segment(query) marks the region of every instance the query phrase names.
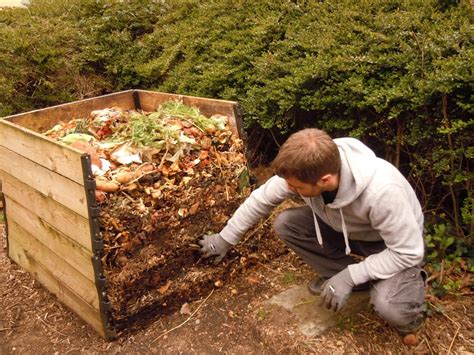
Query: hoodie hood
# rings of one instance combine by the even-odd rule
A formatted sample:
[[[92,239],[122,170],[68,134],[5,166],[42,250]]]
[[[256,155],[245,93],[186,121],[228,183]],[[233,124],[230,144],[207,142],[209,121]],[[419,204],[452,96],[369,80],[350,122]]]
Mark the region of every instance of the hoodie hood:
[[[351,252],[347,227],[342,209],[357,199],[370,183],[376,171],[377,159],[372,150],[356,139],[352,138],[340,138],[334,140],[339,150],[341,161],[341,169],[339,175],[339,184],[337,193],[334,201],[328,204],[327,207],[339,210],[341,221],[341,227],[345,243],[345,251],[347,255]],[[315,214],[313,213],[314,221],[318,243],[322,246],[323,241],[318,221]],[[310,198],[306,200],[314,212],[314,199]]]
[[[338,190],[335,200],[327,206],[334,209],[339,209],[347,205],[356,200],[369,184],[375,174],[376,168],[376,163],[377,159],[373,151],[356,139],[352,138],[340,138],[334,140],[340,152],[341,162],[340,178]]]

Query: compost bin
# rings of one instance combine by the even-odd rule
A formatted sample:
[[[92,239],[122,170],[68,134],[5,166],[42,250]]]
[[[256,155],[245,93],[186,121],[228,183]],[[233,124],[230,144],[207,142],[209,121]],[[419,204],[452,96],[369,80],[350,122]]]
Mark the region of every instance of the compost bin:
[[[244,164],[241,124],[237,103],[226,101],[138,90],[130,90],[6,117],[0,120],[0,184],[6,223],[8,257],[33,275],[37,280],[105,338],[111,340],[133,319],[170,310],[201,295],[200,289],[210,289],[222,276],[222,271],[212,274],[205,269],[196,246],[197,238],[205,232],[218,232],[243,199],[242,177],[247,175],[240,168]],[[110,109],[122,112],[154,113],[163,103],[171,101],[196,109],[205,117],[225,117],[227,129],[198,132],[193,122],[186,124],[187,118],[177,117],[178,129],[190,130],[179,136],[194,147],[179,151],[186,161],[177,164],[176,152],[171,153],[168,146],[158,148],[155,163],[138,161],[134,172],[130,170],[130,164],[120,165],[135,175],[141,168],[143,173],[117,187],[116,192],[98,196],[97,176],[93,171],[93,154],[79,145],[69,144],[56,138],[54,132],[73,120],[88,117],[98,110]],[[195,147],[197,138],[206,143],[206,147]],[[117,178],[117,174],[108,173],[108,180]]]

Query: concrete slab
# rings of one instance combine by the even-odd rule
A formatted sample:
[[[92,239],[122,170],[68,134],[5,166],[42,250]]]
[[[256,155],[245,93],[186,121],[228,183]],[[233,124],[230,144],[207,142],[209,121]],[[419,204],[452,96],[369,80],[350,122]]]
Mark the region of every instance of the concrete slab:
[[[282,292],[269,299],[266,303],[270,305],[277,305],[287,310],[296,319],[298,331],[307,336],[314,336],[319,334],[331,327],[335,325],[340,314],[332,311],[323,306],[319,306],[320,298],[309,293],[306,285],[298,285]],[[353,292],[350,297],[348,303],[343,310],[344,314],[356,314],[362,307],[368,303],[369,297],[369,291],[364,292]]]

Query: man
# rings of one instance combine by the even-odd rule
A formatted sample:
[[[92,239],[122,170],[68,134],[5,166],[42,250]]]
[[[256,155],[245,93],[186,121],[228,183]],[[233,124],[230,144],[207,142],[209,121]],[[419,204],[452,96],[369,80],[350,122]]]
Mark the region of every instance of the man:
[[[417,330],[422,324],[422,307],[424,300],[425,272],[420,268],[424,256],[423,227],[423,214],[415,193],[408,182],[396,168],[385,160],[379,158],[364,144],[353,138],[332,139],[323,131],[316,129],[304,129],[292,135],[282,146],[272,165],[276,174],[263,185],[254,191],[238,209],[220,233],[203,237],[199,243],[204,257],[216,256],[215,263],[220,262],[230,248],[238,242],[248,229],[284,200],[299,194],[307,206],[288,209],[282,212],[275,220],[274,227],[279,237],[297,254],[319,274],[308,286],[311,293],[321,295],[322,302],[330,309],[337,311],[343,307],[352,291],[371,288],[371,302],[378,314],[403,335]],[[356,262],[351,253],[366,257],[362,262]]]

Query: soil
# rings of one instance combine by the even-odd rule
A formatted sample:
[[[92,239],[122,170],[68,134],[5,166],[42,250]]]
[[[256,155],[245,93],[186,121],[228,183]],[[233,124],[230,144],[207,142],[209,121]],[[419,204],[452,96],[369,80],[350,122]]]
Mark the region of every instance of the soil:
[[[7,258],[5,247],[0,250],[0,354],[53,354],[85,353],[89,354],[110,353],[230,353],[234,354],[315,353],[470,353],[474,351],[473,299],[469,295],[458,298],[431,299],[435,312],[427,318],[424,326],[416,335],[416,343],[411,346],[405,345],[402,338],[373,313],[369,307],[352,316],[342,313],[338,316],[338,325],[319,336],[305,337],[296,331],[295,321],[288,312],[265,303],[270,297],[297,284],[304,284],[313,274],[293,253],[289,252],[270,231],[269,235],[254,236],[259,246],[254,261],[245,265],[238,273],[212,286],[206,296],[192,302],[182,304],[180,309],[169,313],[155,313],[145,322],[135,323],[123,331],[118,340],[111,342],[104,341],[88,325],[62,304],[27,273]],[[224,272],[225,265],[214,266],[209,264],[207,268]],[[267,258],[265,252],[266,248],[280,251]],[[1,244],[5,245],[5,236],[1,233]]]

